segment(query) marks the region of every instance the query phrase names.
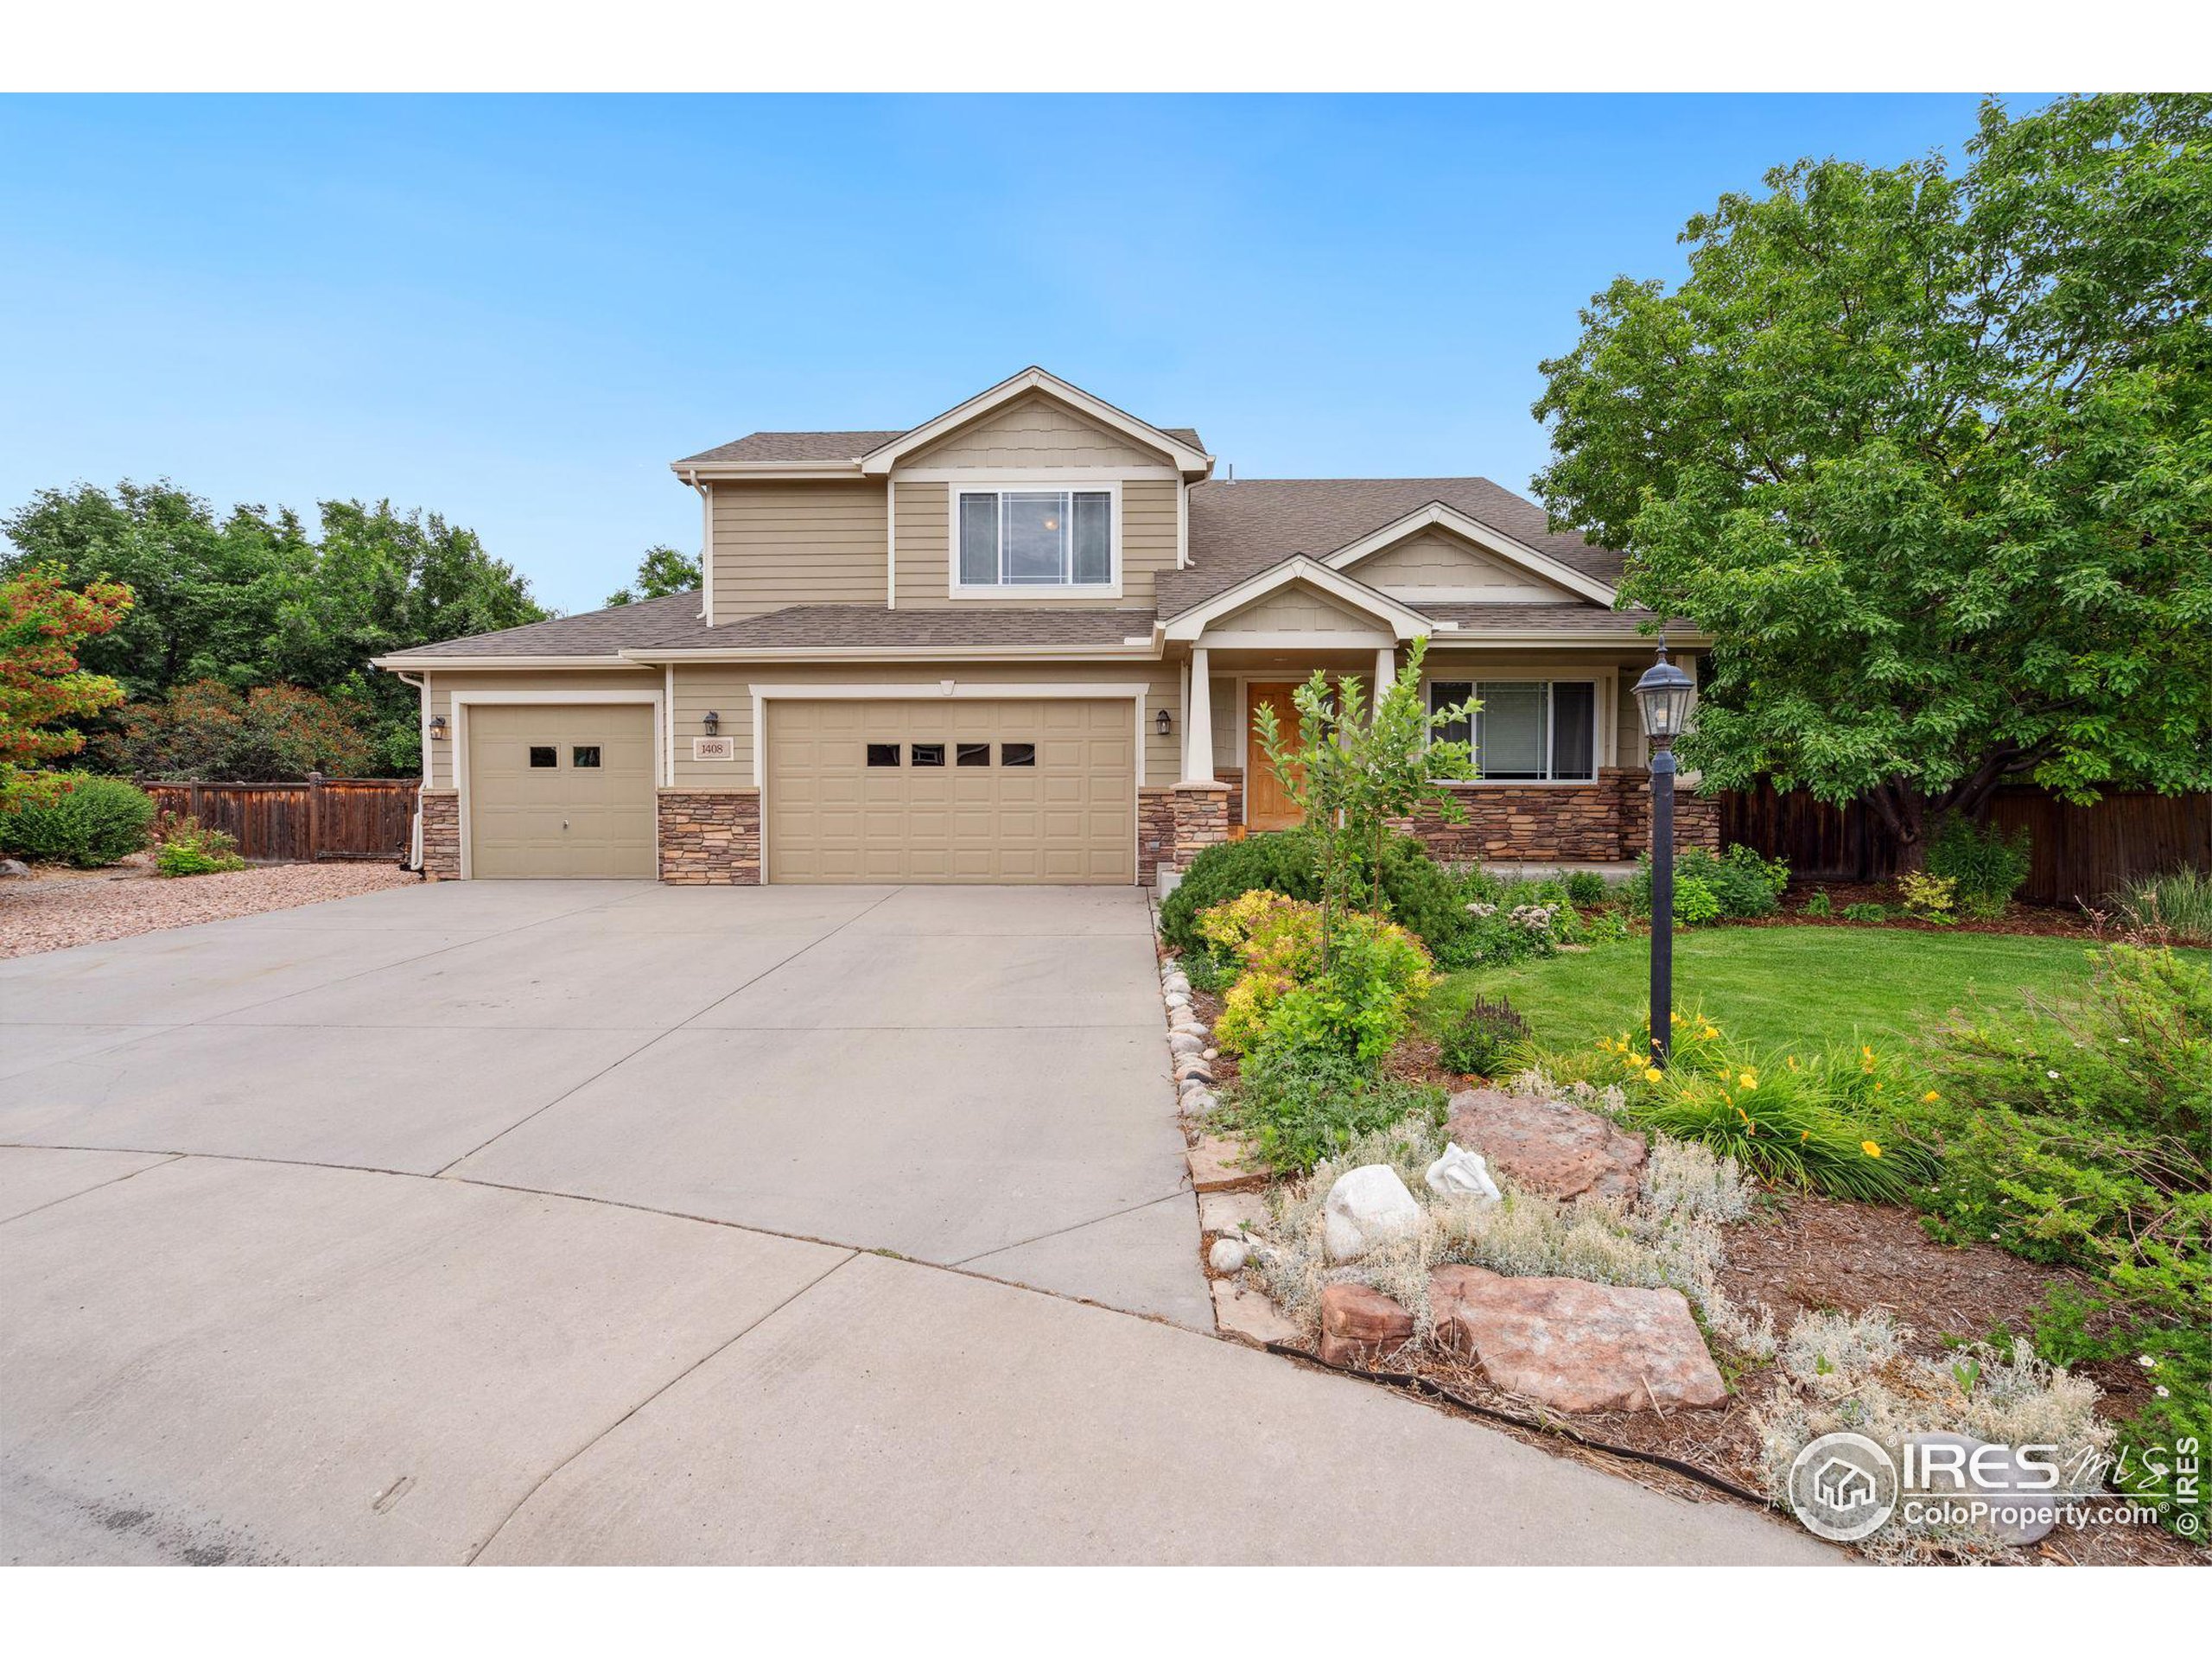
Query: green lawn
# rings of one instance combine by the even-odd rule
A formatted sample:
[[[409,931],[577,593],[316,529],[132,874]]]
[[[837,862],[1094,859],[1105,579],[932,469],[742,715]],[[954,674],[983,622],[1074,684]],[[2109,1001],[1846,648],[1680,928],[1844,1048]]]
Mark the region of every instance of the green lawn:
[[[1897,928],[1714,927],[1676,935],[1674,999],[1679,1011],[1701,1010],[1730,1034],[1764,1047],[1816,1046],[1834,1040],[1910,1038],[1974,997],[1993,1007],[2016,1006],[2022,990],[2050,991],[2079,984],[2087,977],[2086,945],[2076,940],[1977,934],[1940,934]],[[1530,1023],[1538,1044],[1560,1050],[1581,1046],[1640,1023],[1648,996],[1649,942],[1640,939],[1506,968],[1469,970],[1450,976],[1432,996],[1427,1014],[1433,1022],[1459,1010],[1476,995],[1505,995]]]

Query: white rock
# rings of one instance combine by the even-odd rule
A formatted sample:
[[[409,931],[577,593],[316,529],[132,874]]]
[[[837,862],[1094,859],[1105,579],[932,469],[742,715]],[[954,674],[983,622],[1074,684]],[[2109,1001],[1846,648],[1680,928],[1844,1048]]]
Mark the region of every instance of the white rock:
[[[1491,1177],[1484,1157],[1451,1142],[1444,1154],[1430,1165],[1425,1173],[1425,1183],[1432,1192],[1442,1196],[1478,1195],[1495,1203],[1503,1196]]]
[[[1421,1207],[1394,1168],[1380,1164],[1358,1167],[1337,1179],[1325,1199],[1325,1247],[1329,1261],[1338,1262],[1357,1258],[1375,1245],[1414,1229],[1420,1222]]]
[[[1250,1248],[1241,1237],[1222,1236],[1216,1239],[1209,1251],[1209,1262],[1216,1272],[1224,1274],[1237,1273],[1246,1265],[1250,1255]]]

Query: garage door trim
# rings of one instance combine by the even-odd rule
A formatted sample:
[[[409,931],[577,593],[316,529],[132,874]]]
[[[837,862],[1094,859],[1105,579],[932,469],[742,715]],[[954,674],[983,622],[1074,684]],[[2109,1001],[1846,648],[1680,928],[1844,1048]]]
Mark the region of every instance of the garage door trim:
[[[456,690],[451,695],[454,723],[453,774],[458,790],[461,875],[463,880],[474,878],[468,759],[468,708],[473,705],[652,704],[655,788],[667,788],[665,708],[660,689],[627,688],[590,690],[575,690],[526,691],[520,690]],[[660,872],[656,851],[656,880]]]
[[[805,701],[921,701],[950,699],[995,701],[1068,700],[1097,702],[1130,700],[1134,706],[1131,799],[1133,870],[1141,868],[1141,810],[1139,796],[1145,777],[1147,700],[1153,688],[1142,682],[1053,681],[1041,683],[945,680],[923,683],[755,683],[750,687],[753,698],[753,776],[760,794],[760,865],[762,883],[772,882],[772,861],[770,855],[767,748],[767,702],[775,699]]]

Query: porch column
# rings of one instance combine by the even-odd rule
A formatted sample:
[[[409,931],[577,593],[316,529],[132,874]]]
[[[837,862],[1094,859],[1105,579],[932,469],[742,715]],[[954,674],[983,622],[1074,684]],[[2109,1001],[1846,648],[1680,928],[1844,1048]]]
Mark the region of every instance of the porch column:
[[[1189,693],[1185,710],[1185,747],[1183,782],[1215,782],[1215,765],[1211,723],[1211,708],[1209,653],[1205,648],[1195,645],[1192,651]]]
[[[1387,646],[1376,650],[1375,677],[1371,688],[1371,709],[1377,713],[1383,691],[1395,682],[1396,669],[1395,646]]]

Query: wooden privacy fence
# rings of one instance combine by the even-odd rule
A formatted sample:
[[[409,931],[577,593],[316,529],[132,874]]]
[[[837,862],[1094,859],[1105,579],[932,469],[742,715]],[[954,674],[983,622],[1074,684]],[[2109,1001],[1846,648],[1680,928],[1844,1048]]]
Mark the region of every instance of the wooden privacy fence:
[[[2038,905],[2098,904],[2131,877],[2185,865],[2212,872],[2212,795],[2109,794],[2091,806],[2074,806],[2033,788],[2007,788],[1996,792],[1990,807],[1990,823],[2007,833],[2027,830],[2033,862],[2020,899]],[[1895,873],[1897,845],[1879,817],[1859,801],[1840,809],[1818,801],[1802,791],[1780,791],[1767,784],[1754,791],[1723,791],[1719,797],[1723,843],[1740,842],[1788,862],[1794,875],[1824,880],[1871,880]]]
[[[420,783],[412,779],[310,779],[295,783],[228,783],[156,782],[141,784],[162,811],[194,818],[235,838],[241,855],[258,861],[307,861],[334,859],[397,859],[409,849]]]

